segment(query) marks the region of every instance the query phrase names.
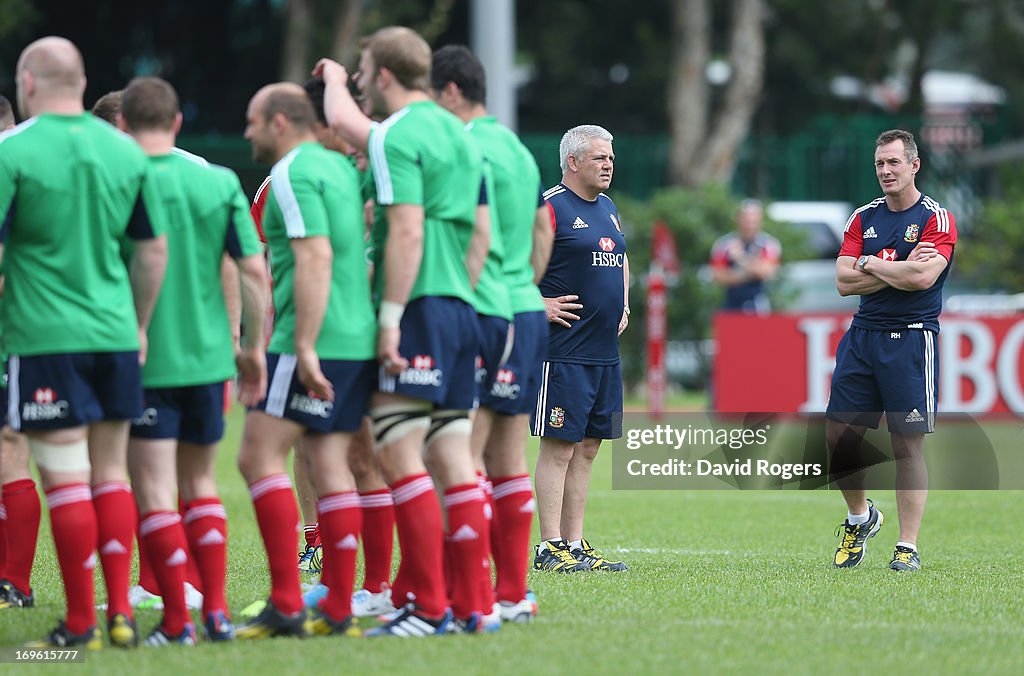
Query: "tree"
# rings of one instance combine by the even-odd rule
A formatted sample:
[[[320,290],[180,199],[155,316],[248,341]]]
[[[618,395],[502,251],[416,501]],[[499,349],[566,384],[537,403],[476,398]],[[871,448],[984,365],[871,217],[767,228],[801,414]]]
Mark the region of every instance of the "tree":
[[[765,9],[761,0],[734,0],[732,6],[728,54],[729,80],[717,106],[713,106],[714,96],[706,74],[711,58],[712,15],[708,0],[674,0],[673,43],[668,89],[668,108],[671,137],[670,168],[672,183],[684,186],[696,186],[709,182],[726,182],[731,178],[738,148],[748,133],[762,93],[765,59],[764,28]]]
[[[320,55],[314,49],[321,43],[329,47],[327,52],[330,57],[342,63],[347,63],[355,53],[354,42],[360,27],[363,4],[362,0],[343,0],[326,7],[314,0],[287,0],[285,7],[285,26],[282,52],[281,75],[283,80],[302,83],[307,80],[315,58]],[[328,25],[331,32],[328,40],[316,39],[322,37],[322,27]],[[322,21],[321,17],[330,16],[332,12],[335,19],[331,22]]]
[[[312,40],[314,25],[313,0],[287,0],[285,8],[285,26],[282,50],[281,80],[301,83],[307,79],[310,71],[310,64]]]

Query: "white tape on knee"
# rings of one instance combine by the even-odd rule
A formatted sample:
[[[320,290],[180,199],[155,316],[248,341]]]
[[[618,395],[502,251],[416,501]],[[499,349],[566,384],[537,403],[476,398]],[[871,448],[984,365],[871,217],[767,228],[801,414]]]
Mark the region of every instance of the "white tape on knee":
[[[431,406],[429,402],[408,402],[410,403],[394,404],[373,407],[370,413],[375,449],[403,438],[412,432],[426,430],[430,425]]]
[[[469,418],[469,412],[465,410],[438,410],[431,413],[430,428],[426,438],[427,445],[435,442],[442,438],[456,434],[464,434],[468,439],[472,429],[472,424]]]
[[[29,437],[30,452],[35,462],[41,469],[51,472],[73,473],[78,472],[89,472],[91,467],[89,458],[88,443],[85,439],[69,444],[53,444]]]

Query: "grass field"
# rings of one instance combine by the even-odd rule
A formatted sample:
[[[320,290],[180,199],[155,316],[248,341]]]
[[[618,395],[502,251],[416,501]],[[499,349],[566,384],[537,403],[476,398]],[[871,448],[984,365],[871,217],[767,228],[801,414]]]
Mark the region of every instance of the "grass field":
[[[881,492],[872,496],[888,518],[859,569],[837,572],[830,567],[834,528],[846,515],[839,494],[826,492],[762,491],[611,491],[611,456],[605,452],[596,465],[588,513],[588,534],[597,546],[631,564],[629,573],[564,576],[531,573],[530,584],[539,599],[540,616],[532,626],[507,626],[494,635],[412,640],[309,639],[125,651],[109,649],[89,656],[77,673],[187,674],[250,673],[543,673],[562,668],[570,673],[633,674],[694,672],[797,673],[873,673],[884,669],[905,673],[1019,673],[1024,660],[1024,577],[1020,565],[1020,530],[1024,509],[1020,492],[932,492],[921,539],[923,570],[915,575],[898,575],[886,569],[898,533],[893,494]],[[234,611],[267,594],[269,587],[264,555],[246,488],[234,466],[241,415],[233,412],[217,469],[230,524],[228,597]],[[44,520],[34,579],[37,607],[33,610],[0,612],[0,645],[14,645],[42,636],[62,614],[63,598],[47,524]],[[144,635],[159,621],[156,611],[139,611],[137,620]]]

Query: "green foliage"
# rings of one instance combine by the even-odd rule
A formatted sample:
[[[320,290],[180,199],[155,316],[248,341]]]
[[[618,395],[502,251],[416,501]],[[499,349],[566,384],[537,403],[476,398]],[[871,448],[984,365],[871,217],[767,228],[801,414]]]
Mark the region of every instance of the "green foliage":
[[[25,33],[27,28],[37,19],[37,12],[30,0],[0,0],[0,40]]]
[[[1024,194],[1017,194],[1002,200],[987,201],[969,231],[961,233],[963,237],[958,241],[954,263],[958,276],[975,286],[985,289],[1013,292],[1024,290],[1024,270],[1019,261],[1020,252],[1024,250],[1024,229],[1019,221],[1024,210]]]
[[[623,221],[628,244],[631,275],[630,305],[632,310],[630,327],[619,340],[627,386],[641,382],[644,376],[646,342],[645,319],[646,280],[651,261],[651,244],[653,225],[658,220],[663,221],[675,237],[680,263],[680,274],[676,284],[668,288],[668,324],[669,340],[701,340],[710,338],[712,315],[723,299],[723,291],[712,283],[706,268],[715,239],[735,229],[735,217],[741,198],[721,184],[709,184],[699,189],[665,188],[657,191],[645,202],[618,195],[615,200]],[[766,221],[765,230],[778,238],[783,248],[784,261],[810,257],[810,251],[798,232],[784,224]]]

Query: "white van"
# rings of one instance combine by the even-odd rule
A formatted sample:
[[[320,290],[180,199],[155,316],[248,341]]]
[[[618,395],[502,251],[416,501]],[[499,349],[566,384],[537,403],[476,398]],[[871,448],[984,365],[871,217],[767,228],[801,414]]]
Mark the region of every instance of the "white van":
[[[775,202],[768,205],[766,211],[769,218],[774,221],[787,223],[806,234],[810,247],[816,255],[815,259],[790,262],[783,265],[776,282],[773,297],[781,305],[778,310],[796,312],[842,311],[856,312],[859,302],[859,296],[841,297],[835,287],[835,261],[841,247],[845,225],[853,210],[853,206],[845,202]]]
[[[835,259],[841,247],[845,225],[853,210],[853,206],[846,202],[803,202],[799,201],[787,202],[771,202],[767,208],[767,215],[771,220],[787,223],[806,233],[811,246],[818,258]]]

